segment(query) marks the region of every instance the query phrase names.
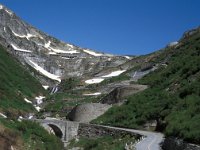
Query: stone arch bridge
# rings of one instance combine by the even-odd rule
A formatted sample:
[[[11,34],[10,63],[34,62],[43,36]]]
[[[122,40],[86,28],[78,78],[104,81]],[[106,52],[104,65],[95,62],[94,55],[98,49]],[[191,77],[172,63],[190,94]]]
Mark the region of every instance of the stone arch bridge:
[[[79,124],[78,122],[66,121],[55,119],[49,118],[51,119],[38,119],[32,120],[39,123],[46,129],[50,132],[54,132],[52,133],[54,134],[61,139],[63,143],[67,143],[70,140],[77,136],[78,132]]]

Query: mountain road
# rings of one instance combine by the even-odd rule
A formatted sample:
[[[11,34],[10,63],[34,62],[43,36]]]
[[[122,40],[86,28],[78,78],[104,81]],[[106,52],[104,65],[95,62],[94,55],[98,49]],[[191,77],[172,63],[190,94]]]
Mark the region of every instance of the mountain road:
[[[107,126],[103,126],[103,127],[115,129],[120,130],[122,130],[135,133],[142,135],[141,141],[140,139],[139,141],[135,143],[135,146],[136,150],[161,150],[160,143],[161,145],[161,143],[164,139],[164,135],[162,133],[156,132],[147,131],[137,130],[132,129],[122,128]]]

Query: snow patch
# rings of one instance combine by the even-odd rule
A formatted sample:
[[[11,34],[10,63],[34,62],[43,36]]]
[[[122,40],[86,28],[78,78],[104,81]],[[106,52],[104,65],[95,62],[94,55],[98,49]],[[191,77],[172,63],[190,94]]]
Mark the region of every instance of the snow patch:
[[[32,104],[32,102],[26,98],[23,99],[28,103]]]
[[[70,44],[67,44],[67,46],[69,46],[71,48],[75,47],[74,46]]]
[[[30,119],[34,118],[33,117],[33,115],[31,115],[27,118]]]
[[[51,42],[52,41],[48,41],[48,43],[45,43],[44,47],[48,49],[49,49]]]
[[[14,14],[9,10],[5,8],[5,10],[3,5],[0,5],[0,10],[3,9],[10,15]]]
[[[85,96],[92,96],[101,95],[101,93],[99,92],[97,92],[95,93],[83,94]]]
[[[50,52],[47,54],[52,55],[57,55],[57,53],[55,52]]]
[[[38,37],[36,35],[30,34],[28,33],[26,37],[28,40],[33,37]]]
[[[13,34],[18,37],[22,38],[26,38],[26,36],[24,35],[20,35],[16,33],[13,31],[12,32]]]
[[[76,51],[78,50],[72,50],[68,51],[59,49],[54,49],[56,48],[49,47],[51,50],[57,53],[65,53],[69,54],[80,53],[78,52]]]
[[[9,10],[5,9],[6,12],[10,15],[14,14]]]
[[[37,64],[30,60],[28,60],[34,68],[42,74],[49,78],[53,80],[55,80],[59,82],[61,82],[60,76],[55,75],[45,70]]]
[[[63,57],[62,57],[60,58],[69,60],[71,58]]]
[[[12,46],[14,50],[22,52],[32,53],[32,51],[24,49],[19,48],[17,47],[13,44],[10,45]]]
[[[34,105],[35,109],[39,112],[41,109],[39,106]]]
[[[112,59],[113,58],[108,58],[108,61],[111,61]]]
[[[13,31],[11,32],[17,37],[24,38],[28,38],[26,39],[30,40],[30,38],[34,37],[38,37],[42,39],[44,38],[41,36],[34,35],[29,33],[26,35],[20,35]]]
[[[2,113],[0,113],[0,116],[4,118],[7,118],[7,116]]]
[[[127,56],[124,56],[126,59],[131,60],[131,57]]]
[[[172,42],[167,45],[171,47],[174,46],[175,46],[179,43],[176,41],[174,42]]]
[[[112,77],[117,76],[118,76],[122,73],[126,71],[127,70],[119,70],[117,71],[111,72],[110,74],[102,76],[104,78]]]
[[[96,57],[101,56],[104,54],[97,53],[93,51],[91,51],[87,49],[86,49],[82,51],[84,51],[84,52],[94,56],[98,56]]]
[[[93,84],[102,82],[104,79],[102,78],[95,78],[87,80],[84,82],[88,84]]]
[[[78,50],[69,50],[71,51],[64,50],[53,48],[49,45],[51,45],[51,41],[48,41],[48,43],[45,43],[44,47],[48,49],[49,50],[54,51],[52,52],[53,54],[57,53],[64,53],[69,54],[80,53],[76,51]],[[69,46],[69,45],[68,44],[68,46]],[[53,52],[54,52],[55,53],[53,53]]]
[[[50,87],[49,86],[45,85],[42,85],[45,90],[46,90]]]
[[[37,104],[38,105],[42,104],[43,103],[43,99],[46,97],[42,96],[37,96],[39,97],[35,97]]]
[[[22,116],[19,116],[18,121],[21,122],[23,118]]]
[[[110,74],[102,76],[98,78],[96,78],[90,79],[85,81],[86,84],[93,84],[102,82],[105,78],[114,77],[114,76],[118,76],[122,73],[126,71],[127,70],[120,70],[112,72]]]

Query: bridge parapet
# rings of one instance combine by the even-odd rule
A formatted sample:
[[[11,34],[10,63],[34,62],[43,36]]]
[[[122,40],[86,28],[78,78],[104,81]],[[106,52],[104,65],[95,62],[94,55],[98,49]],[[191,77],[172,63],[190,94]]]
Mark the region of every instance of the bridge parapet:
[[[67,121],[61,120],[50,118],[48,119],[35,119],[34,121],[38,122],[39,123],[46,129],[50,132],[52,131],[49,129],[52,129],[56,136],[57,136],[65,143],[66,143],[72,139],[77,136],[78,132],[79,124],[78,122]]]

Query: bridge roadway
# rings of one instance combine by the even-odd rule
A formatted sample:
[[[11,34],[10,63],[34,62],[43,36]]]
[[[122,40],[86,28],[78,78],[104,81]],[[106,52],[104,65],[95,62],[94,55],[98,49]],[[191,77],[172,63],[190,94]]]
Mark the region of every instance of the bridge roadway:
[[[65,121],[52,118],[47,118],[49,119],[36,119],[32,120],[35,121],[39,123],[46,129],[47,129],[50,133],[52,128],[53,132],[53,133],[61,139],[65,145],[66,145],[68,141],[76,137],[78,134],[79,122]],[[160,150],[160,144],[164,139],[164,135],[160,133],[145,131],[131,129],[114,127],[109,126],[95,125],[98,126],[119,130],[123,130],[126,131],[131,132],[142,135],[142,136],[141,140],[136,143],[135,144],[136,150]]]

